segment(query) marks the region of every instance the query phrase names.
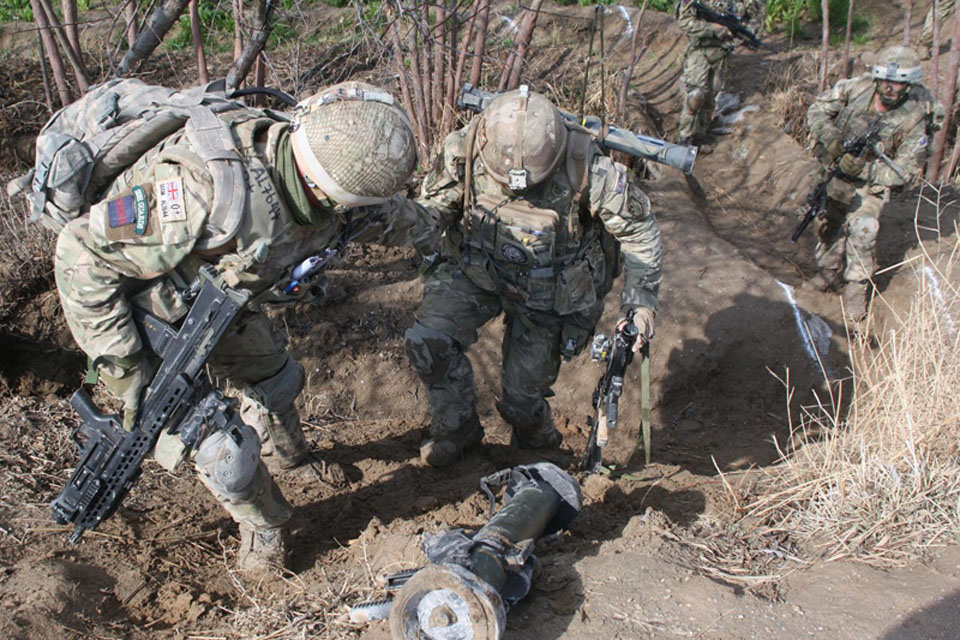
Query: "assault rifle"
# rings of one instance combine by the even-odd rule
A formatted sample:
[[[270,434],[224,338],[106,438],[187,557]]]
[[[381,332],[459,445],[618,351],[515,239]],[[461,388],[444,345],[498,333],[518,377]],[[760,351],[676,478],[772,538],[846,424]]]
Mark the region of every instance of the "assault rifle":
[[[611,125],[603,131],[600,118],[591,115],[581,119],[570,113],[559,110],[563,118],[574,124],[582,126],[591,131],[599,144],[606,149],[620,151],[639,158],[664,164],[678,169],[688,175],[692,174],[697,153],[697,147],[673,144],[659,139],[639,134]],[[458,108],[480,113],[500,94],[481,90],[466,82],[462,88],[458,103]],[[521,91],[525,90],[525,86],[521,86]]]
[[[791,241],[795,243],[813,220],[826,209],[828,195],[828,185],[834,178],[842,173],[839,166],[840,161],[844,154],[850,153],[860,158],[869,150],[888,166],[906,183],[909,179],[904,170],[893,160],[877,147],[881,125],[882,116],[877,116],[862,135],[847,140],[842,143],[844,153],[832,160],[823,179],[818,183],[807,197],[806,202],[808,207],[803,217],[794,230],[791,236]]]
[[[726,27],[734,37],[738,39],[749,49],[754,51],[760,48],[773,52],[776,50],[761,41],[756,34],[743,24],[742,19],[736,12],[729,10],[717,11],[707,6],[698,0],[694,0],[691,4],[694,8],[699,19]]]
[[[69,540],[77,542],[85,530],[95,528],[114,513],[140,475],[142,462],[153,448],[163,430],[178,434],[189,450],[197,445],[208,430],[222,430],[236,437],[241,423],[234,410],[234,402],[212,387],[204,371],[205,362],[249,297],[249,292],[228,288],[211,266],[201,268],[199,290],[179,331],[157,318],[139,309],[134,310],[135,322],[151,348],[163,361],[146,391],[145,399],[131,431],[124,430],[119,416],[99,413],[84,388],[74,393],[70,402],[82,421],[72,436],[79,453],[79,461],[69,481],[51,505],[53,519],[60,524],[73,523],[75,528]]]
[[[608,441],[609,429],[617,427],[619,399],[622,393],[625,373],[628,366],[633,360],[633,347],[639,336],[639,330],[634,321],[634,312],[631,308],[627,313],[625,324],[616,331],[612,340],[601,334],[595,335],[591,349],[591,360],[607,363],[607,367],[600,379],[592,397],[595,415],[590,421],[591,429],[581,466],[584,471],[595,473],[601,471],[602,452]]]

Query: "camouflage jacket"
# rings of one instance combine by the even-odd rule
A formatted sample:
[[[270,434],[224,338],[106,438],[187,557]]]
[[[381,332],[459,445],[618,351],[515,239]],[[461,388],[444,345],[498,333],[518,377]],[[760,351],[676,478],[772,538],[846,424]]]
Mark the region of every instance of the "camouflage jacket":
[[[393,245],[415,245],[423,254],[435,252],[440,232],[430,212],[397,195],[383,205],[349,209],[332,206],[313,213],[311,225],[299,224],[280,190],[283,179],[279,172],[281,140],[286,136],[288,124],[265,116],[262,112],[251,109],[232,114],[231,130],[242,159],[244,178],[243,216],[235,236],[220,247],[201,251],[197,247],[205,232],[215,184],[208,167],[197,160],[187,136],[180,132],[166,138],[114,181],[103,200],[86,215],[72,221],[60,234],[57,251],[57,282],[66,319],[80,347],[92,357],[107,356],[124,357],[143,348],[130,316],[131,302],[173,322],[187,311],[176,292],[193,279],[202,263],[216,264],[252,293],[256,302],[281,302],[297,299],[283,294],[278,284],[288,279],[292,267],[307,258],[350,239]],[[292,156],[284,164],[292,166]]]
[[[561,230],[554,251],[554,265],[560,265],[562,254],[585,257],[596,281],[598,295],[605,295],[622,259],[625,274],[621,305],[656,309],[662,273],[662,249],[659,228],[652,213],[649,199],[630,176],[627,168],[602,154],[596,144],[590,142],[590,163],[579,213],[573,213],[575,197],[580,190],[572,186],[563,162],[546,178],[541,186],[521,199],[515,198],[486,172],[479,154],[475,155],[472,165],[471,202],[476,203],[486,195],[496,201],[521,200],[528,206],[556,212]],[[493,282],[479,266],[486,260],[493,262],[502,280],[510,280],[512,266],[491,246],[481,252],[469,240],[477,234],[471,233],[470,224],[478,218],[463,210],[468,126],[449,135],[432,171],[424,179],[419,202],[435,211],[448,241],[452,238],[462,262],[470,262],[463,270],[480,287],[487,289],[502,288],[503,282]],[[558,267],[554,271],[558,298],[563,296],[563,274]],[[531,308],[560,313],[548,299],[542,307],[528,302]],[[596,249],[605,240],[614,238],[620,243],[610,241],[603,255],[598,256]],[[577,227],[571,237],[564,230],[572,223]],[[599,282],[605,278],[608,283],[605,287]]]
[[[691,0],[679,0],[677,7],[678,26],[689,38],[690,46],[700,48],[722,48],[730,51],[737,46],[738,42],[726,27],[699,19]],[[740,17],[744,25],[759,37],[762,32],[766,15],[766,0],[699,0],[705,5],[717,11],[732,11]]]
[[[879,141],[876,147],[896,162],[912,181],[920,174],[927,159],[930,136],[938,126],[940,107],[935,103],[927,89],[921,85],[911,87],[907,98],[900,106],[882,115]],[[858,77],[839,81],[835,86],[818,96],[808,109],[807,118],[811,133],[816,141],[823,144],[838,136],[845,138],[860,132],[850,130],[856,128],[858,120],[874,119],[878,116],[873,107],[876,91],[876,83],[869,73]],[[866,156],[867,164],[861,176],[869,185],[881,187],[904,186],[904,182],[893,170],[868,151]]]

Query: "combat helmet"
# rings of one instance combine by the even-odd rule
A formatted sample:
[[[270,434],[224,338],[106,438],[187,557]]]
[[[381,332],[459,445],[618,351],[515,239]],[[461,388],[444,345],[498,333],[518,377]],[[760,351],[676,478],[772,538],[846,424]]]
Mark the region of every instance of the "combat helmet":
[[[506,93],[494,99],[482,113],[477,135],[477,146],[486,170],[495,180],[515,192],[523,192],[543,182],[559,164],[563,156],[568,134],[561,114],[548,98],[540,94],[530,92],[524,84],[517,90]]]
[[[878,55],[875,63],[872,68],[871,76],[876,80],[883,80],[902,83],[915,84],[920,83],[923,74],[919,58],[911,48],[897,45],[883,49]]]
[[[294,157],[297,165],[309,184],[313,184],[338,203],[345,206],[361,206],[381,203],[400,190],[412,174],[417,162],[416,139],[409,119],[390,94],[369,84],[351,81],[334,85],[300,102],[294,110],[290,130]]]

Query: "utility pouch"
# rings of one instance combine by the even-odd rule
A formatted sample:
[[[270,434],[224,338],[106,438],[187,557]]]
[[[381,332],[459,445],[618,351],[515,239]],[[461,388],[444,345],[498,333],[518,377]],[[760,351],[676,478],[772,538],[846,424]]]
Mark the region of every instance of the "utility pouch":
[[[569,359],[574,357],[582,352],[588,343],[593,332],[592,331],[571,322],[565,322],[561,329],[561,344],[560,349],[562,357]]]
[[[566,315],[587,309],[597,302],[597,294],[592,273],[587,260],[581,259],[567,266],[560,272],[556,286],[555,311],[558,315]]]
[[[530,269],[553,266],[560,216],[553,210],[537,208],[525,200],[508,200],[504,202],[497,196],[480,194],[471,213],[473,217],[472,223],[471,243],[476,243],[498,263]]]

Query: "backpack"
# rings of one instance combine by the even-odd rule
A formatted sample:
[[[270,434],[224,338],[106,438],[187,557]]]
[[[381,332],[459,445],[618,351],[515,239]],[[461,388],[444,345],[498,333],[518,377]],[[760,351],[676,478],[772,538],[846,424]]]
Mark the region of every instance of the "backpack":
[[[9,183],[8,192],[11,196],[30,187],[26,196],[31,204],[30,221],[40,223],[57,233],[70,221],[88,212],[91,206],[100,201],[114,179],[165,138],[185,127],[196,151],[211,170],[216,183],[228,183],[227,193],[235,192],[244,179],[238,161],[239,156],[228,125],[215,114],[246,108],[244,104],[226,98],[224,79],[182,91],[148,84],[136,79],[115,79],[91,88],[83,97],[55,113],[39,133],[36,145],[36,162],[31,172]]]

